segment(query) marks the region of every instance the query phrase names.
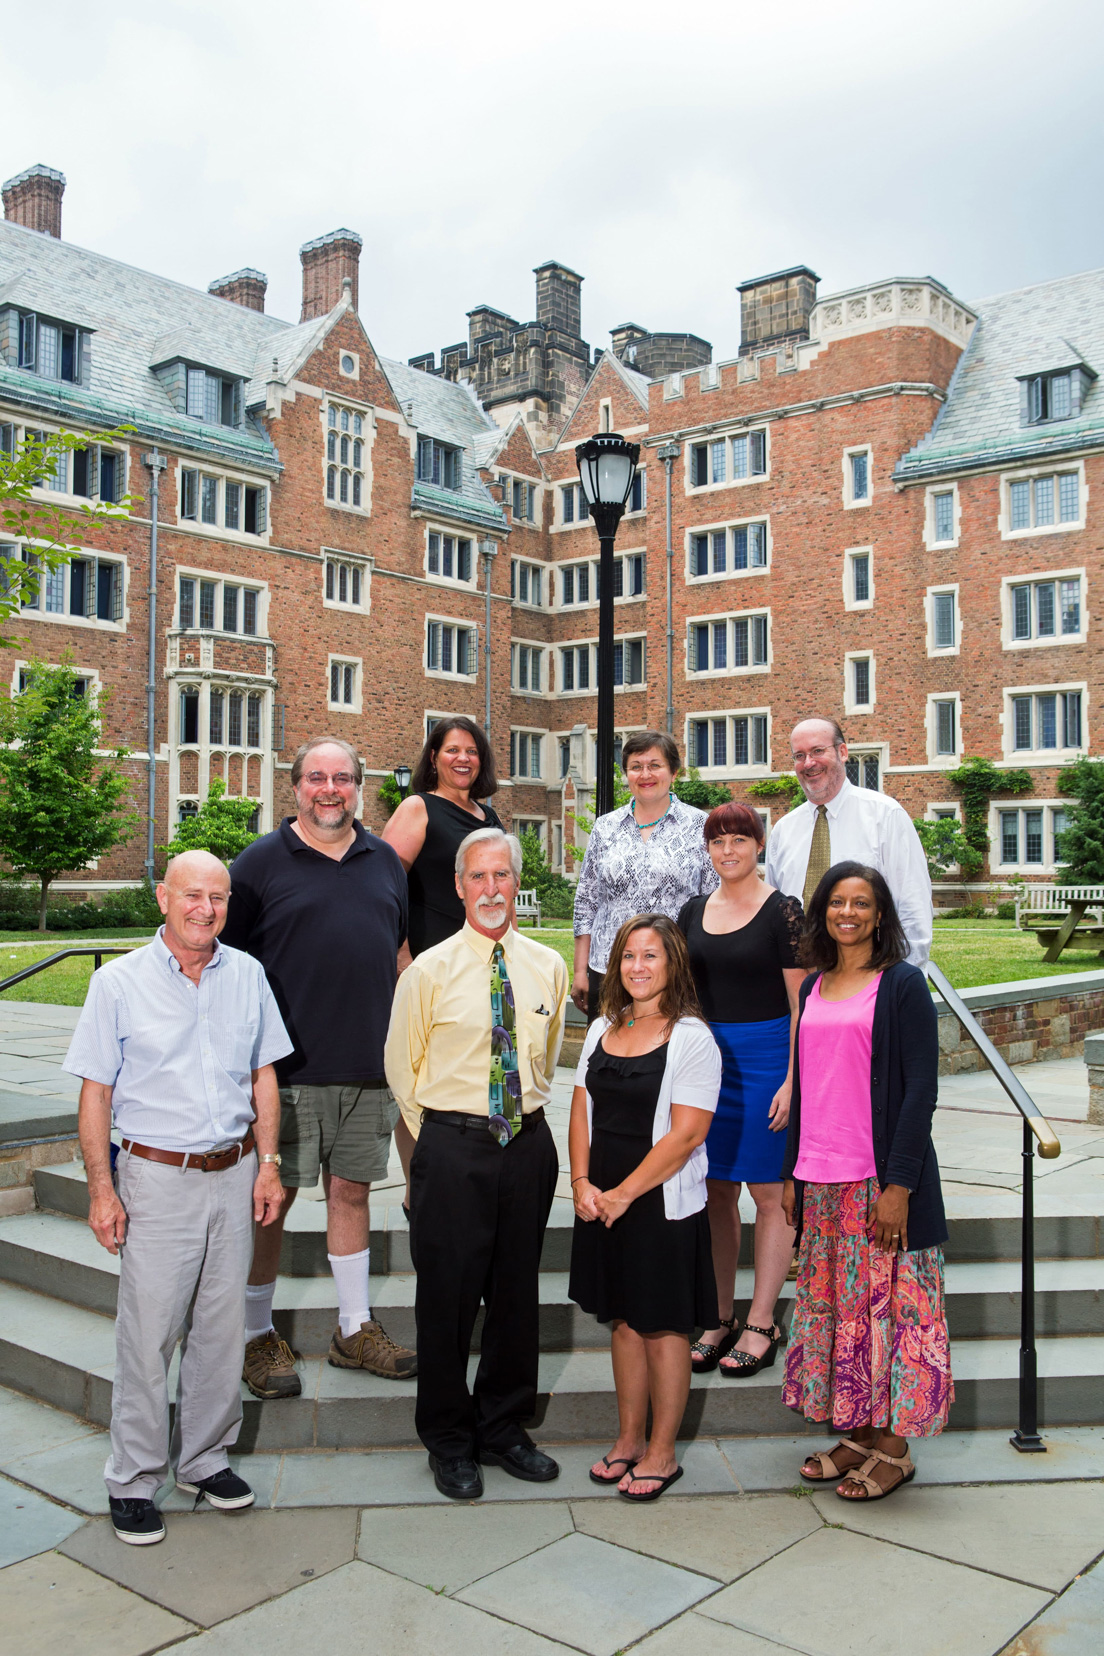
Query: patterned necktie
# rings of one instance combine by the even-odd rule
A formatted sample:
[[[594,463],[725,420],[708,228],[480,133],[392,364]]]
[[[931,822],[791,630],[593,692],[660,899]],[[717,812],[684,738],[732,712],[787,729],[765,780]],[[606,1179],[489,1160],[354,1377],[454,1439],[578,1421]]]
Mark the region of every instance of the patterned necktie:
[[[515,1040],[516,1021],[513,990],[507,971],[502,944],[495,943],[491,964],[491,1054],[489,1096],[489,1129],[503,1148],[511,1141],[521,1124],[521,1084]]]
[[[826,806],[822,804],[816,808],[816,818],[812,836],[802,898],[803,906],[807,914],[813,893],[831,865],[830,837]]]

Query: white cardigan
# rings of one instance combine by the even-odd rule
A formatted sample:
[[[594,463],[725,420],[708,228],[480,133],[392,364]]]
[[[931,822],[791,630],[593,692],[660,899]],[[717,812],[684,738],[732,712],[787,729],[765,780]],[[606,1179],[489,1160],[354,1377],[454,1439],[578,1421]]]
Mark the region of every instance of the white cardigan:
[[[652,1140],[653,1146],[670,1131],[672,1103],[715,1112],[722,1078],[721,1053],[708,1026],[698,1018],[684,1016],[672,1030],[653,1123]],[[665,1216],[669,1220],[683,1219],[706,1207],[707,1156],[704,1144],[697,1146],[684,1165],[663,1183]],[[589,1058],[609,1023],[600,1017],[589,1027],[575,1075],[575,1085],[585,1088]],[[588,1142],[592,1137],[593,1100],[587,1091]]]

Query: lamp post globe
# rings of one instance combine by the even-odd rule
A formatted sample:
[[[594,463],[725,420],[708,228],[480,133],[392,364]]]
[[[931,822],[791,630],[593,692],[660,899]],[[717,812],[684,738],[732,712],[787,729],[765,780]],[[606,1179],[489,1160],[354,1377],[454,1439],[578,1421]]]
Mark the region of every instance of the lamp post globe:
[[[639,458],[640,444],[630,443],[618,433],[609,432],[593,435],[575,450],[581,484],[600,542],[599,585],[599,633],[597,679],[597,766],[595,812],[597,817],[613,810],[614,790],[614,669],[613,548],[617,529],[628,501]]]
[[[408,794],[412,775],[411,766],[404,764],[394,766],[393,777],[400,793],[401,799],[405,800]]]

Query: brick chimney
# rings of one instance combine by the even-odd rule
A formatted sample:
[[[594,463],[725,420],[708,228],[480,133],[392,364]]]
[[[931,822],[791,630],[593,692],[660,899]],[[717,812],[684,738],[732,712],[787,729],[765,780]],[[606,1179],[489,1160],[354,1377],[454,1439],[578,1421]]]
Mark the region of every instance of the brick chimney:
[[[347,277],[351,281],[353,309],[358,306],[358,271],[362,237],[355,232],[341,228],[309,242],[299,248],[302,267],[302,301],[301,322],[325,315],[341,301],[343,294],[343,282]]]
[[[744,356],[789,340],[808,339],[811,312],[816,302],[816,291],[819,278],[809,267],[793,267],[738,285],[741,301],[741,343],[738,354]]]
[[[208,292],[223,299],[258,312],[263,312],[268,279],[264,273],[250,267],[246,267],[231,274],[217,279],[209,284]]]
[[[5,219],[57,239],[61,239],[61,209],[66,180],[60,171],[38,164],[9,179],[1,187]]]
[[[536,321],[550,330],[555,330],[581,340],[581,284],[584,278],[577,273],[554,261],[549,261],[534,270],[536,278]]]

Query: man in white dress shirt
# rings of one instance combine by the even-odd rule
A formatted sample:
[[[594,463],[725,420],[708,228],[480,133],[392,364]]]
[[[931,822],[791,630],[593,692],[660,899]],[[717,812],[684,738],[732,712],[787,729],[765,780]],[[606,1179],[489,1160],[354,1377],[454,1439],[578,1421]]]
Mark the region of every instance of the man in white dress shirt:
[[[923,968],[929,957],[932,938],[932,892],[927,860],[909,815],[897,801],[880,791],[853,787],[846,774],[847,744],[837,721],[816,715],[798,723],[791,735],[795,773],[807,799],[773,827],[767,844],[765,874],[767,883],[807,904],[817,877],[833,864],[850,858],[879,870],[887,881],[910,946],[909,961]]]

